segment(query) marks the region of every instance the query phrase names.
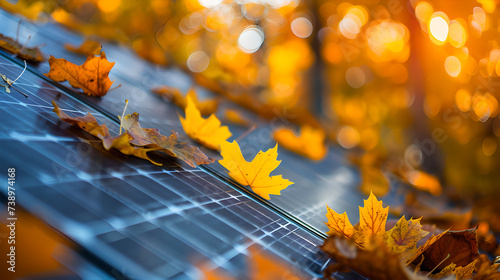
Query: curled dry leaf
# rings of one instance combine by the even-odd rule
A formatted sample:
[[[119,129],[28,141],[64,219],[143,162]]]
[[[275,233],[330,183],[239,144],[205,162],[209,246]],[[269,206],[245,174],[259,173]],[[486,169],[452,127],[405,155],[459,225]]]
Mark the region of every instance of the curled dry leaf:
[[[98,42],[90,40],[86,40],[79,46],[78,47],[71,44],[67,43],[64,44],[64,48],[70,51],[78,54],[87,55],[99,55],[101,51],[101,44]]]
[[[281,162],[277,160],[277,151],[278,145],[266,152],[260,151],[250,163],[246,161],[242,154],[238,144],[235,140],[231,143],[226,141],[221,146],[221,154],[223,159],[218,162],[229,171],[229,176],[241,185],[250,186],[255,193],[266,199],[270,199],[269,194],[280,195],[281,190],[285,189],[293,183],[287,179],[282,178],[282,175],[270,176],[270,173],[278,167]]]
[[[188,103],[187,100],[188,97],[191,97],[194,103],[202,115],[209,115],[214,114],[217,110],[218,105],[218,101],[213,99],[203,101],[199,101],[193,88],[190,89],[185,97],[182,94],[179,89],[171,87],[165,86],[160,86],[151,90],[155,93],[166,98],[180,108],[184,110],[186,109]]]
[[[36,62],[34,63],[45,61],[42,53],[38,47],[34,47],[30,48],[25,46],[12,38],[0,34],[0,48],[19,57],[20,58],[32,62]]]
[[[422,252],[421,256],[423,256],[424,260],[420,269],[430,271],[434,269],[436,271],[440,271],[452,263],[458,266],[467,266],[479,256],[477,238],[477,228],[460,231],[448,231],[442,234],[442,236]],[[420,255],[414,261],[414,263],[420,261]]]
[[[181,159],[193,167],[200,164],[208,164],[214,162],[214,160],[209,158],[197,148],[179,140],[178,135],[174,130],[169,137],[160,134],[158,129],[142,128],[139,123],[139,114],[133,113],[134,114],[124,116],[122,123],[123,128],[134,138],[130,142],[136,146],[142,146],[146,148],[164,152],[174,157]]]
[[[187,105],[185,111],[186,118],[179,117],[184,130],[188,136],[207,147],[214,150],[219,150],[221,144],[225,142],[232,135],[227,126],[221,126],[221,123],[214,113],[209,118],[205,119],[202,117],[200,112],[197,108],[191,96],[187,96]]]
[[[49,59],[50,69],[49,73],[44,74],[49,78],[57,82],[61,82],[68,81],[72,87],[83,89],[84,93],[90,96],[96,96],[100,97],[106,95],[106,94],[113,83],[108,76],[110,71],[115,63],[110,63],[106,58],[105,52],[101,51],[100,56],[89,54],[86,61],[80,66],[67,61],[62,58],[56,58],[51,55]]]
[[[166,153],[171,156],[177,157],[193,167],[200,164],[209,164],[215,160],[209,158],[198,149],[183,142],[179,141],[177,133],[174,133],[168,137],[160,134],[158,130],[145,128],[140,127],[138,120],[139,118],[137,113],[125,116],[122,125],[127,131],[122,134],[115,136],[110,136],[107,126],[104,124],[98,124],[97,120],[89,113],[83,117],[70,117],[59,108],[57,104],[53,101],[54,111],[61,120],[78,127],[96,137],[102,140],[103,145],[106,150],[110,150],[111,148],[115,148],[124,154],[131,155],[148,160],[154,164],[161,165],[161,163],[156,162],[149,157],[148,152],[155,151],[160,151]]]
[[[305,124],[301,128],[299,137],[290,129],[282,128],[277,130],[273,132],[273,137],[278,144],[289,150],[313,160],[320,160],[326,155],[327,151],[325,144],[325,140],[326,136],[324,131],[320,128],[314,128]]]

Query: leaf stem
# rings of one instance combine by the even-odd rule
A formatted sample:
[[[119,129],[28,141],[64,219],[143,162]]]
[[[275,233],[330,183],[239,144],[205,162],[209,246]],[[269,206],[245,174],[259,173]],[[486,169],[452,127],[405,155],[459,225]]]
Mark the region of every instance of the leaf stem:
[[[450,257],[450,254],[448,254],[446,258],[445,258],[432,269],[426,276],[427,277],[429,277],[430,274],[445,261]]]
[[[255,130],[257,126],[254,124],[242,134],[236,139],[235,140],[235,141],[239,142],[244,138],[250,133],[254,130]]]
[[[122,134],[123,120],[125,115],[126,109],[128,105],[128,99],[126,99],[125,102],[125,106],[123,111],[122,114],[120,121],[120,125],[119,132],[120,136]]]
[[[27,40],[23,46],[19,51],[18,53],[21,53],[24,49],[31,38],[31,35],[30,35]]]
[[[21,73],[16,79],[9,83],[10,86],[12,86],[12,84],[13,84],[23,75],[27,68],[27,64],[25,59],[24,62],[25,65],[23,71]]]

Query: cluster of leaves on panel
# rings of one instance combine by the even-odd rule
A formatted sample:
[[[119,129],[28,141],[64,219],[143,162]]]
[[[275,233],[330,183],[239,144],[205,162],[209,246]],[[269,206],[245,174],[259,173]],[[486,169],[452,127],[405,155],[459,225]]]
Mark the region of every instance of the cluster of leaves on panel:
[[[426,277],[440,279],[444,277],[448,279],[496,279],[500,277],[499,264],[491,264],[487,257],[478,253],[477,228],[458,231],[441,231],[434,229],[427,232],[420,223],[420,219],[406,219],[404,215],[396,223],[387,220],[389,207],[383,207],[382,201],[378,201],[374,194],[370,194],[363,207],[359,206],[359,225],[352,226],[346,213],[339,214],[327,206],[327,212],[329,236],[321,248],[336,261],[325,272],[325,276],[329,277],[332,273],[346,267],[372,279],[426,279]],[[388,223],[394,224],[391,228]]]

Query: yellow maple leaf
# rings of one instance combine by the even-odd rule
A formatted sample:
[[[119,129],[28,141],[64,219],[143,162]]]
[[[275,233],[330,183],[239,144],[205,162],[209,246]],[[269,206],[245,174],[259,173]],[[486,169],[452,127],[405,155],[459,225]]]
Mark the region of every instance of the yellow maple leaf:
[[[115,63],[111,63],[107,60],[104,52],[102,51],[99,56],[94,56],[93,54],[89,54],[86,61],[80,66],[67,61],[62,58],[56,58],[51,55],[49,59],[50,69],[49,73],[44,74],[49,78],[57,82],[61,82],[68,81],[72,87],[82,89],[85,94],[92,96],[103,96],[107,93],[113,82],[108,77],[110,71]]]
[[[301,127],[300,133],[299,137],[292,131],[288,129],[284,128],[279,129],[273,132],[273,137],[278,144],[289,150],[313,160],[320,160],[326,155],[327,151],[324,141],[326,136],[324,130],[305,125]]]
[[[351,238],[354,232],[354,228],[350,222],[346,213],[339,214],[327,206],[327,212],[326,216],[329,221],[325,223],[329,229],[328,235],[335,234],[333,233],[338,233],[349,239]]]
[[[422,226],[420,223],[420,219],[414,219],[406,220],[403,215],[393,228],[386,233],[386,240],[387,244],[391,250],[396,253],[402,253],[407,255],[416,249],[416,245],[418,241],[425,237],[429,232],[422,230]]]
[[[187,96],[187,105],[185,110],[186,118],[179,116],[183,128],[187,135],[201,144],[211,149],[218,150],[220,149],[220,145],[225,142],[232,135],[227,126],[221,126],[221,123],[214,113],[209,118],[205,119],[202,117],[200,112],[197,108],[191,96]]]
[[[246,186],[250,186],[255,193],[266,199],[270,199],[269,194],[280,195],[280,191],[286,188],[293,183],[287,179],[283,179],[281,175],[270,176],[270,173],[278,167],[281,162],[277,160],[277,151],[278,145],[266,152],[260,151],[250,163],[246,161],[242,154],[238,144],[235,140],[231,143],[227,141],[221,144],[221,154],[223,159],[218,162],[227,169],[230,177],[240,184]]]
[[[377,236],[383,234],[385,231],[386,222],[387,220],[389,207],[383,208],[382,201],[378,201],[376,197],[372,192],[368,199],[364,201],[364,207],[359,206],[360,225],[358,232],[360,234],[361,238],[360,242],[363,243],[368,239],[369,239],[373,236]]]

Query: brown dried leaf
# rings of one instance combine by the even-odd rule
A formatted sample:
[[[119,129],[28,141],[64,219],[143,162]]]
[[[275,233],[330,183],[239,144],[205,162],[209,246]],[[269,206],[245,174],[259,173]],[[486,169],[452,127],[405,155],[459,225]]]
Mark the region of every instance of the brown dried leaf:
[[[479,256],[478,250],[476,228],[460,231],[447,231],[437,236],[441,236],[429,246],[423,245],[424,249],[421,255],[425,257],[425,258],[420,268],[424,271],[434,271],[439,272],[452,263],[456,264],[458,266],[467,266]]]
[[[89,113],[83,117],[71,117],[62,111],[54,101],[51,102],[54,106],[53,111],[58,115],[60,119],[74,126],[80,127],[83,130],[101,139],[104,147],[107,150],[114,148],[127,155],[131,155],[148,160],[157,165],[161,165],[161,163],[156,162],[149,157],[147,153],[153,151],[161,151],[185,161],[189,165],[194,167],[199,164],[209,164],[215,160],[209,158],[197,148],[180,141],[176,132],[169,136],[161,135],[157,129],[141,128],[138,122],[139,117],[137,113],[125,116],[122,124],[127,131],[125,133],[115,136],[110,136],[106,124],[99,125],[96,119]]]
[[[191,166],[194,167],[201,164],[209,164],[214,162],[214,159],[209,158],[197,148],[179,140],[177,133],[173,131],[171,135],[167,137],[168,136],[161,135],[157,129],[142,128],[138,122],[139,116],[136,112],[131,115],[127,115],[123,118],[122,125],[125,130],[132,135],[133,139],[131,143],[137,146],[143,146],[150,149],[161,151],[178,158],[184,161]]]
[[[20,58],[32,62],[41,62],[45,60],[42,53],[38,47],[29,48],[24,46],[17,41],[12,38],[0,34],[0,48],[10,53],[14,54]]]

